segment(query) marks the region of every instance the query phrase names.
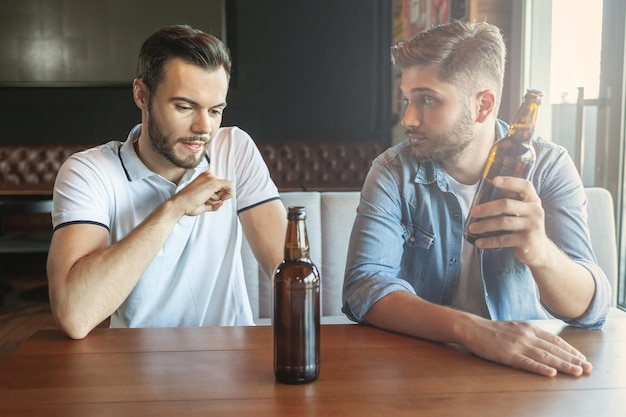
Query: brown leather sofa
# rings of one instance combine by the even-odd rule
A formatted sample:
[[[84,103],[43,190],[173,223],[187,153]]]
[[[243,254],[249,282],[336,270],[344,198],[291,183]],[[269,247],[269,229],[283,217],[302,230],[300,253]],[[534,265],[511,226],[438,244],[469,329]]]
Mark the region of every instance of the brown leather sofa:
[[[51,193],[57,172],[62,163],[73,153],[88,147],[87,145],[5,145],[0,147],[0,195],[17,193],[32,194],[40,194]]]
[[[360,189],[373,159],[385,149],[386,145],[380,142],[303,143],[293,142],[291,143],[258,143],[259,148],[270,170],[273,179],[281,191],[301,191],[356,190]],[[94,145],[0,145],[0,194],[20,192],[34,194],[51,192],[58,169],[68,156],[75,152]]]
[[[273,179],[280,191],[335,191],[360,190],[366,175],[373,160],[386,149],[386,145],[380,142],[305,143],[289,143],[275,144],[271,143],[259,144],[259,148],[268,166]]]

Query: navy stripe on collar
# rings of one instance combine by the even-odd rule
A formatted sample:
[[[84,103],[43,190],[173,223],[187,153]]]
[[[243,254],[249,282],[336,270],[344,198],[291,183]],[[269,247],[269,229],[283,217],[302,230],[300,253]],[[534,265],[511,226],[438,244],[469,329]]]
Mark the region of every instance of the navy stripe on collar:
[[[118,153],[118,157],[120,160],[121,165],[123,169],[127,179],[130,182],[132,182],[132,180],[125,166],[124,162],[122,158],[121,151],[123,143],[124,142],[119,142]]]

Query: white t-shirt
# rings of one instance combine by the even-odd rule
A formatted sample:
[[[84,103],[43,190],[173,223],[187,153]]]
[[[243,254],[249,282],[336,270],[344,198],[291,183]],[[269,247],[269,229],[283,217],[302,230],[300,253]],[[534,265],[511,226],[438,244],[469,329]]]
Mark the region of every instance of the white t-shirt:
[[[110,230],[110,243],[119,241],[137,226],[159,205],[184,187],[200,173],[209,169],[218,177],[233,181],[236,194],[217,211],[195,216],[185,216],[178,221],[165,243],[126,300],[111,317],[111,327],[158,327],[236,325],[254,325],[253,317],[246,289],[240,250],[242,239],[242,230],[238,217],[240,211],[280,197],[258,149],[248,134],[235,127],[221,128],[209,143],[207,155],[197,167],[188,171],[178,185],[149,170],[136,155],[133,144],[139,136],[141,124],[131,131],[127,140],[123,143],[114,141],[73,155],[60,167],[55,186],[52,218],[54,229],[73,223],[90,223],[100,225]]]
[[[484,317],[489,318],[489,315],[485,300],[485,293],[484,284],[481,276],[476,248],[464,239],[462,239],[460,268],[458,281],[454,298],[452,303],[452,307]],[[472,201],[479,184],[467,185],[460,183],[446,173],[446,176],[450,185],[456,193],[461,208],[463,224],[467,218]]]

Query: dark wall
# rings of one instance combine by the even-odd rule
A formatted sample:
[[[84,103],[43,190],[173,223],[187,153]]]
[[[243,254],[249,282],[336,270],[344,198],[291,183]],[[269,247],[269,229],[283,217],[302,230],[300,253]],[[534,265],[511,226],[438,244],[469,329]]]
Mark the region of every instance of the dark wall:
[[[132,98],[131,84],[119,86],[93,87],[0,87],[0,144],[97,144],[112,140],[124,140],[133,125],[141,121],[141,115]]]
[[[226,4],[226,40],[234,55],[232,83],[228,99],[229,105],[225,113],[225,124],[237,124],[252,133],[258,141],[389,141],[392,123],[390,97],[391,69],[389,55],[391,40],[391,5],[389,0],[228,0]]]
[[[259,142],[320,141],[389,141],[391,124],[389,50],[391,35],[390,0],[226,0],[226,42],[233,54],[234,71],[223,125],[240,125]],[[0,144],[100,143],[113,139],[124,139],[132,126],[140,120],[140,113],[133,102],[130,79],[128,85],[88,86],[0,86]]]

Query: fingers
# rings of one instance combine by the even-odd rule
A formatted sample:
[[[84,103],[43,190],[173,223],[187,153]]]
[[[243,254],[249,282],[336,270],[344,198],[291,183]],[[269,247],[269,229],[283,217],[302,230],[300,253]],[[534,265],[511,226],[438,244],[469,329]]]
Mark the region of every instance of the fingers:
[[[592,365],[586,361],[576,357],[572,357],[565,359],[540,349],[528,351],[527,355],[518,357],[516,362],[512,362],[511,366],[519,368],[544,376],[553,377],[560,373],[566,374],[574,376],[579,376],[592,372]]]
[[[514,367],[518,367],[545,376],[552,377],[560,373],[576,376],[580,376],[586,373],[590,373],[592,369],[592,365],[587,361],[575,355],[572,355],[564,351],[552,351],[553,347],[541,348],[537,347],[528,350],[525,355],[521,355],[518,359],[519,365],[513,364]]]
[[[212,195],[210,197],[205,203],[207,211],[216,211],[220,209],[223,205],[225,201],[231,198],[232,196],[229,189],[220,189]]]
[[[224,201],[232,197],[232,193],[230,189],[230,187],[226,188],[223,188],[216,191],[209,199],[210,202],[215,202]],[[230,182],[228,182],[229,187],[230,186]]]
[[[509,198],[504,198],[484,203],[472,208],[470,214],[474,217],[483,219],[501,216],[521,217],[529,214],[529,210],[533,211],[532,207],[541,207],[541,201],[537,194],[531,182],[525,179],[510,177],[499,176],[494,178],[493,183],[495,186],[514,195],[519,195],[521,199]],[[526,204],[528,203],[536,203],[534,204]]]
[[[479,239],[474,243],[478,247],[484,249],[490,249],[506,247],[514,247],[523,250],[537,246],[545,240],[545,214],[540,200],[536,193],[532,184],[528,181],[523,179],[510,177],[497,177],[493,182],[502,188],[522,196],[522,200],[505,198],[488,202],[472,208],[471,215],[482,220],[470,224],[470,232],[479,235],[495,233],[495,236]]]
[[[216,177],[209,171],[205,171],[200,174],[189,184],[177,193],[175,197],[180,204],[184,206],[184,214],[193,216],[201,214],[205,212],[213,212],[219,210],[224,204],[224,202],[231,198],[234,194],[234,186],[230,181]]]
[[[489,220],[504,218],[505,215],[512,221],[517,218],[531,217],[537,214],[536,212],[542,209],[541,200],[523,201],[512,199],[504,198],[481,204],[472,208],[470,213],[473,217],[482,218],[481,222],[474,223],[473,225]]]
[[[225,201],[223,200],[218,200],[220,201],[212,202],[208,201],[205,203],[206,209],[206,211],[210,211],[213,212],[219,210],[223,205]]]
[[[499,321],[484,321],[478,328],[479,332],[474,335],[464,343],[472,352],[484,358],[533,373],[544,376],[553,377],[560,373],[575,376],[586,374],[592,372],[592,366],[583,354],[557,335],[538,328],[529,323],[523,322]]]
[[[512,192],[520,196],[520,200],[528,202],[531,201],[535,201],[539,199],[531,182],[522,178],[503,176],[494,177],[493,185],[501,189]]]
[[[589,374],[592,370],[592,365],[587,360],[584,355],[558,336],[539,329],[534,329],[536,339],[524,349],[514,356],[511,365],[543,376],[553,377],[560,373],[576,376],[580,376],[584,374]]]

